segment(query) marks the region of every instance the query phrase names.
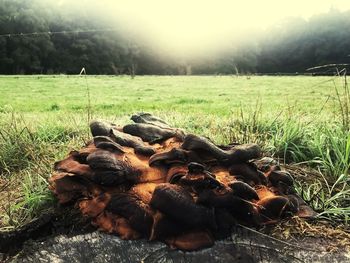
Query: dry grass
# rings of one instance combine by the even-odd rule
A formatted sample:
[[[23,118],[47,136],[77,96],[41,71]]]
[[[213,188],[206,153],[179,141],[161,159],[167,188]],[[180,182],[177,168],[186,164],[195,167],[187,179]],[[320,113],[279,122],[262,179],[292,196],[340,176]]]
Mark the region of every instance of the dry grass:
[[[324,249],[328,252],[334,252],[340,250],[350,250],[350,232],[345,230],[341,225],[335,227],[328,223],[330,222],[321,221],[317,221],[309,222],[298,217],[293,217],[288,219],[284,220],[279,223],[272,229],[271,234],[272,236],[282,240],[289,240],[289,242],[300,239],[316,238],[318,242],[324,245],[318,249]]]

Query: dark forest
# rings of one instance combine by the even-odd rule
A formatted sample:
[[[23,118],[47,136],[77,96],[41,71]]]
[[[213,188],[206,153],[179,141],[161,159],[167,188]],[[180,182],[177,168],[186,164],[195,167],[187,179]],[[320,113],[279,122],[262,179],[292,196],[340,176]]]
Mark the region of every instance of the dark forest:
[[[350,12],[341,12],[333,8],[327,13],[315,16],[307,20],[295,17],[287,19],[263,31],[246,32],[245,37],[236,41],[232,38],[227,40],[224,44],[226,48],[194,56],[180,56],[164,49],[157,47],[141,36],[136,37],[127,33],[122,22],[111,25],[109,17],[100,18],[92,8],[77,13],[74,6],[67,11],[67,7],[49,5],[49,1],[0,0],[0,74],[78,74],[83,66],[89,74],[134,74],[141,75],[154,74],[158,75],[199,74],[240,74],[269,73],[304,73],[310,67],[334,63],[348,63],[350,59]],[[147,32],[142,32],[142,36],[147,36]]]

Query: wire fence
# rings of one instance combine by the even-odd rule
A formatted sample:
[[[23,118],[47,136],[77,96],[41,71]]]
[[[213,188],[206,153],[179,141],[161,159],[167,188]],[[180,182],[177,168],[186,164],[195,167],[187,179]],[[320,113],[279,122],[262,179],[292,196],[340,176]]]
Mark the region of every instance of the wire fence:
[[[4,38],[20,37],[29,36],[33,36],[50,35],[48,36],[57,35],[67,34],[86,33],[106,32],[111,32],[119,30],[116,28],[106,28],[104,29],[94,29],[80,30],[76,30],[58,31],[54,31],[38,32],[18,33],[12,33],[0,34],[0,37]]]

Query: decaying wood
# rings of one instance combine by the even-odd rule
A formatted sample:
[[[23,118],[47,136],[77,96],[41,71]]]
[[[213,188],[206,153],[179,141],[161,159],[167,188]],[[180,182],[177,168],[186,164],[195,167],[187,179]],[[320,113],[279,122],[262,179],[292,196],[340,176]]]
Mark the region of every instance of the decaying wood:
[[[332,253],[325,250],[322,241],[315,238],[284,241],[278,240],[249,229],[236,226],[232,231],[232,235],[222,240],[217,241],[209,248],[197,251],[184,253],[180,250],[175,250],[160,242],[152,242],[142,239],[125,241],[116,236],[105,234],[101,232],[94,232],[86,234],[81,234],[73,236],[61,235],[49,238],[43,241],[28,241],[20,253],[9,261],[14,262],[110,262],[130,263],[139,262],[146,263],[169,262],[191,263],[216,262],[248,262],[256,263],[264,262],[275,263],[286,262],[290,263],[309,262],[322,262],[326,263],[331,262],[349,262],[350,257],[350,253],[345,251],[339,251]],[[195,232],[192,237],[196,237],[196,240],[203,240],[203,237],[198,238]],[[187,244],[180,240],[183,244]]]
[[[145,262],[189,262],[275,262],[348,262],[350,258],[350,252],[343,249],[332,252],[328,251],[329,240],[313,237],[294,238],[282,241],[247,227],[239,225],[230,228],[230,235],[217,241],[209,248],[197,251],[184,253],[180,250],[174,249],[160,242],[150,241],[143,239],[126,241],[114,235],[109,235],[102,232],[94,231],[87,220],[68,207],[60,208],[49,214],[44,215],[17,231],[8,233],[0,233],[0,262],[7,262],[119,262],[124,263]],[[197,241],[202,242],[206,239],[199,233],[194,233],[192,237],[202,237]],[[178,246],[186,244],[185,240],[178,240]],[[166,227],[165,230],[171,230],[173,235],[178,229],[170,229]],[[139,236],[126,236],[127,239],[135,239]],[[186,240],[192,240],[188,236]],[[169,241],[174,243],[174,239]],[[158,224],[159,228],[163,226]],[[169,222],[164,225],[168,226]]]

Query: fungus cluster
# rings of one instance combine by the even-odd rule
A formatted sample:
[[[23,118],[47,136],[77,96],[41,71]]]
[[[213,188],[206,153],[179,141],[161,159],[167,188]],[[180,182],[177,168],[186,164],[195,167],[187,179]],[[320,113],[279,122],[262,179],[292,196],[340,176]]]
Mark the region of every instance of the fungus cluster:
[[[82,214],[91,218],[93,224],[104,231],[117,234],[124,239],[145,238],[151,240],[160,240],[172,247],[189,251],[213,245],[215,239],[223,238],[231,233],[232,226],[238,223],[250,226],[259,226],[274,223],[284,217],[295,215],[302,217],[312,217],[314,213],[296,193],[293,186],[293,177],[286,171],[282,170],[275,160],[261,156],[261,150],[257,144],[244,144],[216,145],[207,138],[191,134],[187,134],[182,130],[171,127],[162,120],[147,113],[141,113],[132,116],[133,123],[120,128],[109,122],[94,121],[89,125],[94,139],[80,150],[70,152],[67,158],[54,164],[54,173],[50,179],[50,188],[57,197],[61,204],[75,204],[80,210]]]

